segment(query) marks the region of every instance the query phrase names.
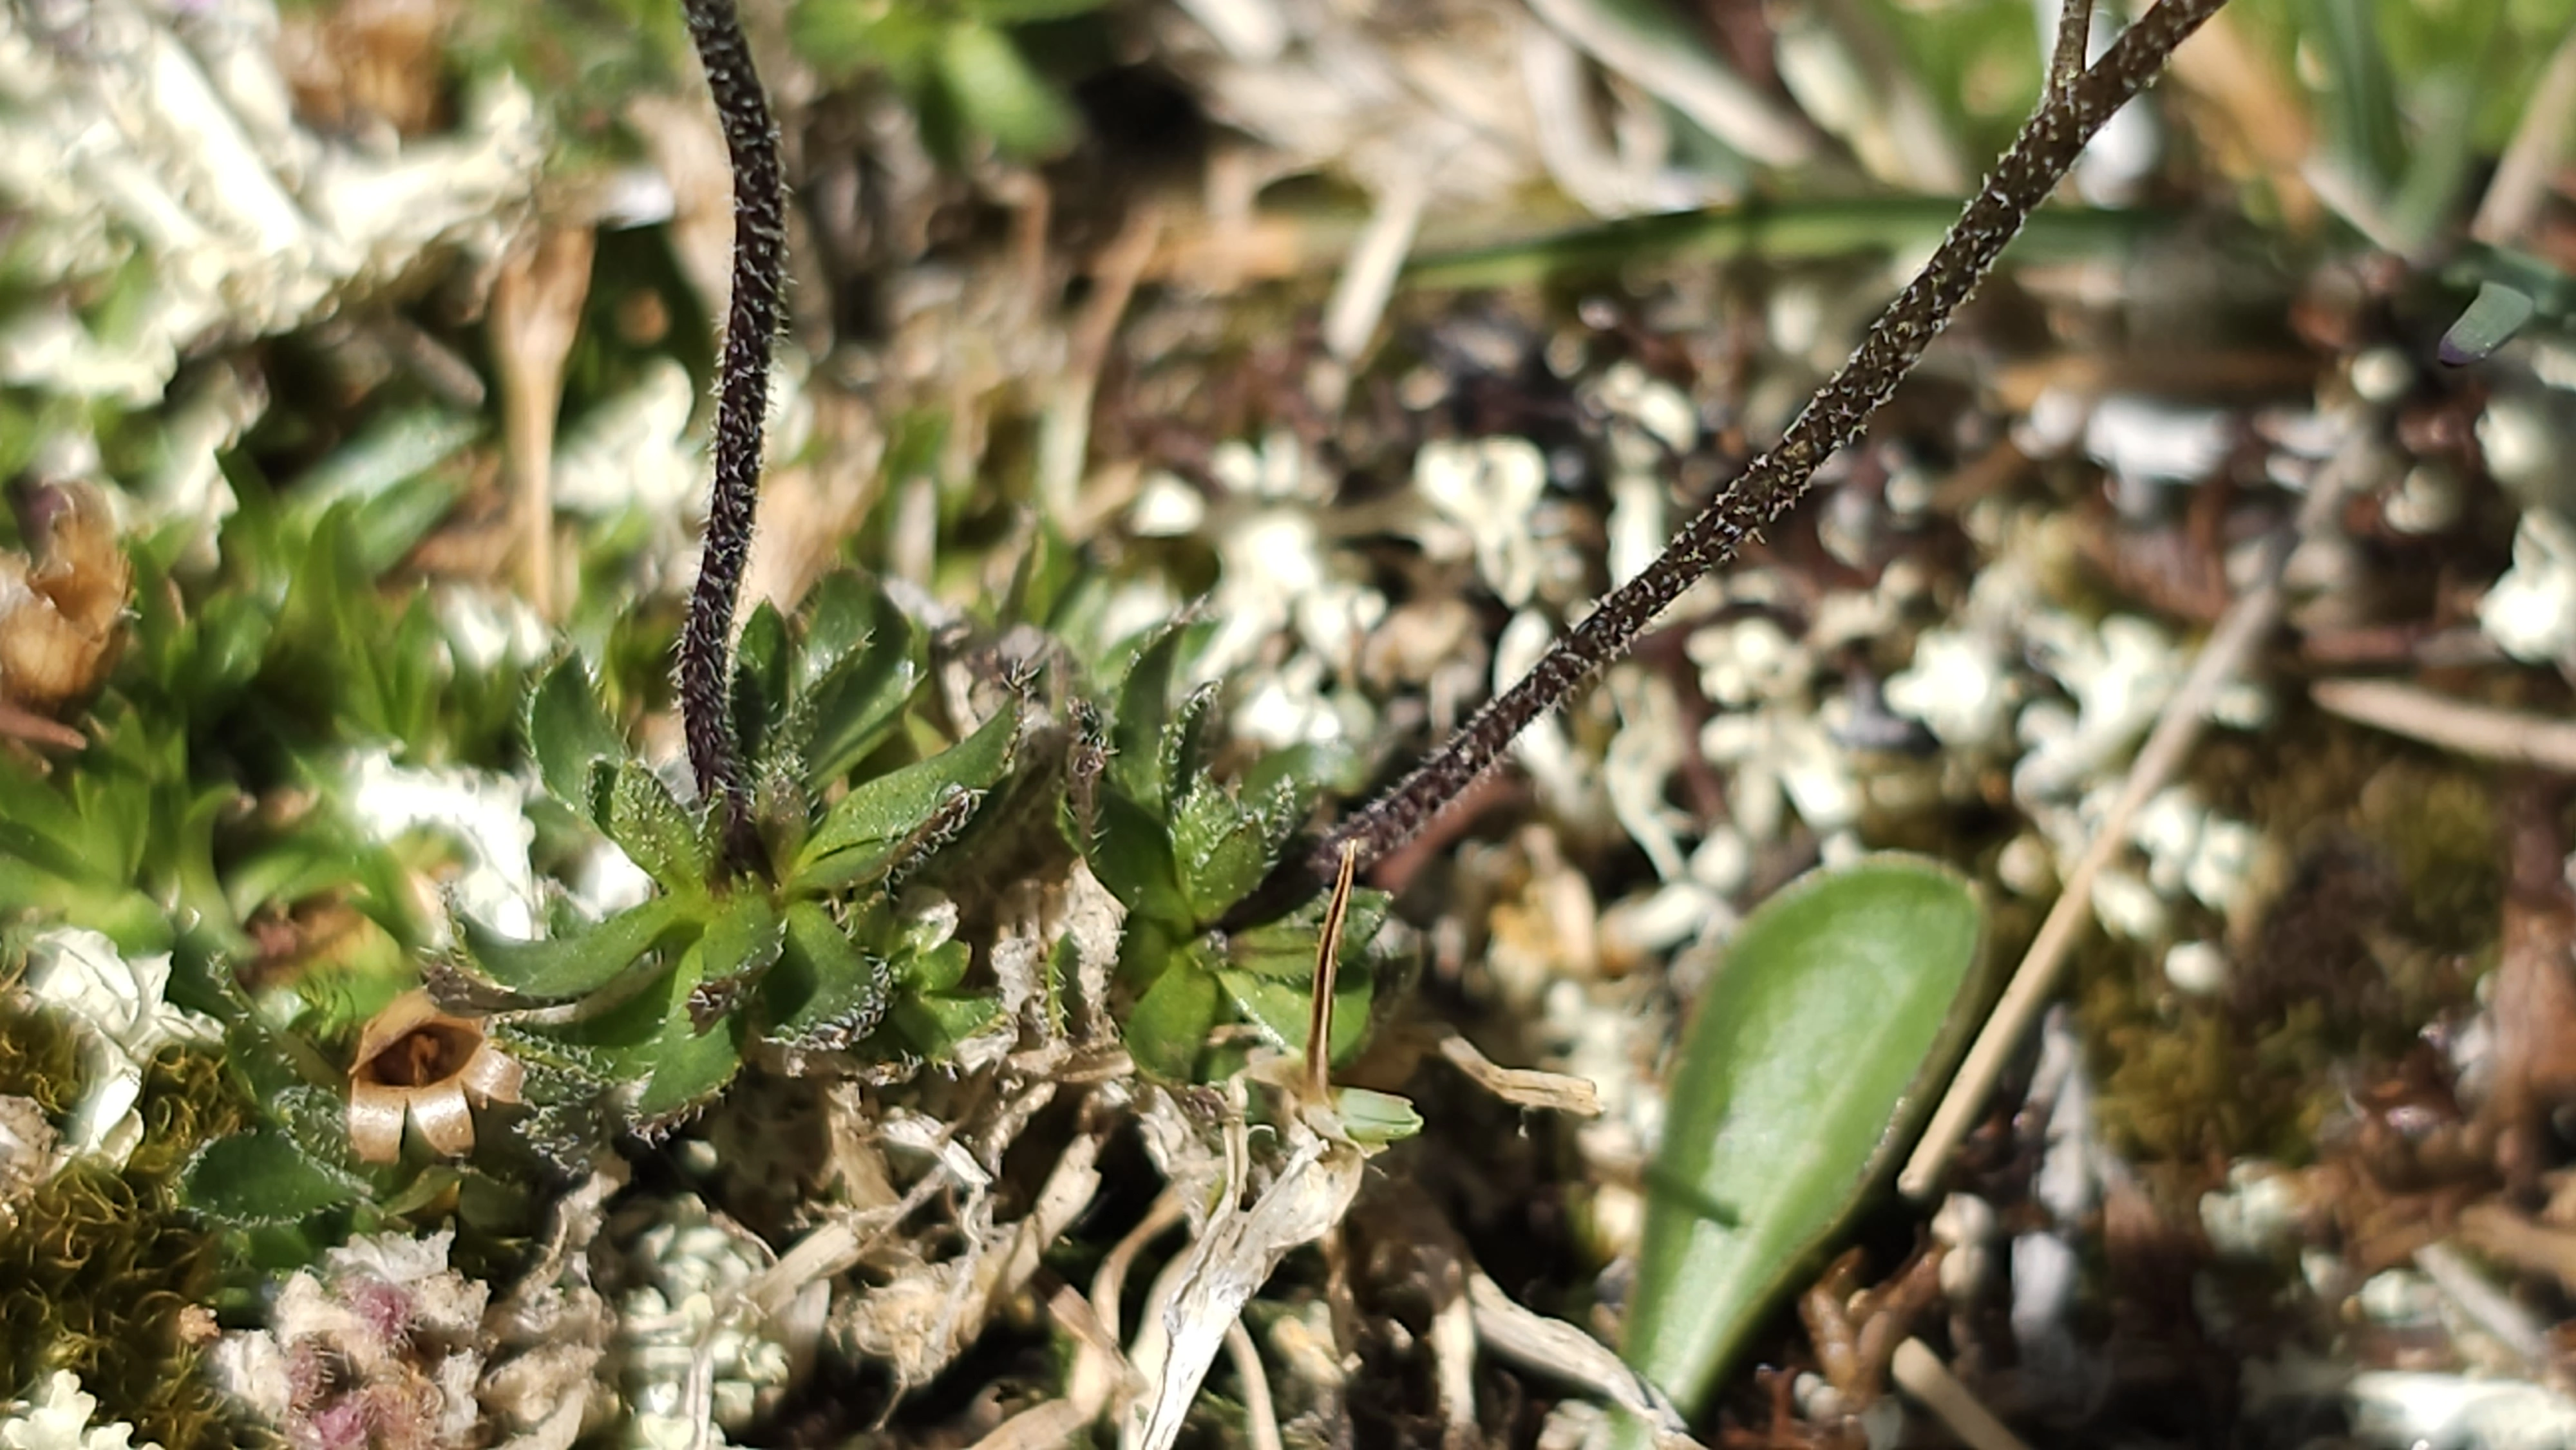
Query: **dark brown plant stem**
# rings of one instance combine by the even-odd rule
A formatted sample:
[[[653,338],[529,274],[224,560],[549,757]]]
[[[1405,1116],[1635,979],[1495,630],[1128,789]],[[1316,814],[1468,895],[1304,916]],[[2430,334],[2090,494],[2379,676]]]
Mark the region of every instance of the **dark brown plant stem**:
[[[700,567],[679,649],[680,694],[687,748],[702,800],[724,812],[726,852],[737,869],[754,860],[757,842],[727,707],[730,644],[739,588],[753,533],[774,335],[778,326],[785,245],[784,199],[775,127],[732,0],[682,0],[683,14],[702,63],[729,153],[734,183],[735,228],[730,303],[723,341],[712,489]]]
[[[2047,95],[2052,98],[2068,89],[2084,72],[2095,0],[2062,0],[2047,78]]]
[[[1514,738],[1626,650],[1644,628],[1690,584],[1733,559],[1744,541],[1798,503],[1826,458],[1855,440],[2040,204],[2049,196],[2102,125],[2159,74],[2171,50],[2220,8],[2226,0],[2160,0],[2069,86],[2044,90],[2041,104],[1924,268],[1879,317],[1846,364],[1808,403],[1774,447],[1760,456],[1677,534],[1663,554],[1558,640],[1530,673],[1481,709],[1443,747],[1388,792],[1329,832],[1308,861],[1316,879],[1330,879],[1346,844],[1356,843],[1364,865],[1403,844],[1497,761]]]

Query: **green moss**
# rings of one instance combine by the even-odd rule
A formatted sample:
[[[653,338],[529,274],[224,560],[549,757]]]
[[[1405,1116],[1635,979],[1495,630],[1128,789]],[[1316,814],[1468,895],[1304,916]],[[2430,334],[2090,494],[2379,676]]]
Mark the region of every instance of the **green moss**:
[[[2485,774],[2452,763],[2406,758],[2390,762],[2368,779],[2351,814],[2354,830],[2385,852],[2402,882],[2402,908],[2396,926],[2410,938],[2436,951],[2471,952],[2493,943],[2500,930],[2503,887],[2494,796]]]
[[[246,1109],[211,1056],[171,1050],[150,1064],[139,1108],[146,1128],[144,1141],[121,1171],[75,1161],[37,1189],[0,1233],[0,1376],[10,1385],[24,1385],[55,1369],[72,1369],[99,1402],[98,1418],[130,1420],[141,1438],[174,1450],[233,1441],[220,1397],[198,1372],[199,1351],[187,1332],[193,1309],[210,1295],[215,1272],[215,1241],[175,1203],[175,1175],[199,1142],[242,1126]],[[34,1038],[67,1049],[67,1034],[24,1013],[0,1017],[0,1090],[20,1091],[8,1078],[37,1059],[23,1044]],[[66,1051],[30,1096],[60,1098],[75,1080]]]
[[[2308,1157],[2352,1067],[2390,1060],[2407,1049],[2424,1023],[2468,998],[2478,960],[2494,949],[2502,895],[2493,796],[2485,774],[2292,704],[2277,727],[2258,736],[2220,736],[2195,758],[2191,782],[2217,812],[2256,823],[2281,852],[2278,866],[2229,926],[2234,975],[2224,996],[2208,1001],[2176,999],[2150,952],[2098,939],[2079,956],[2081,1020],[2100,1069],[2102,1123],[2116,1145],[2141,1158],[2190,1162],[2259,1154],[2296,1162]]]
[[[51,1116],[59,1116],[70,1108],[77,1092],[77,1044],[69,1032],[53,1019],[0,1003],[0,1094],[32,1098]]]

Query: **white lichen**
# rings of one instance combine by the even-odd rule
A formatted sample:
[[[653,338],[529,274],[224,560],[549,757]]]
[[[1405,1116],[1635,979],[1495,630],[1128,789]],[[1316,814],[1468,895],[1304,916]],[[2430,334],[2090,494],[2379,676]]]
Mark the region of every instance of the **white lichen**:
[[[1886,680],[1884,701],[1893,712],[1921,721],[1944,746],[1956,750],[1988,749],[2003,738],[2013,702],[2004,655],[1998,641],[1984,630],[1935,628],[1918,635],[1912,665]]]
[[[2512,546],[2513,565],[2488,592],[2478,608],[2482,631],[2512,658],[2531,663],[2548,663],[2576,656],[2576,526],[2555,512],[2536,508],[2522,515]]]
[[[21,225],[15,260],[40,290],[0,324],[0,379],[144,408],[157,403],[185,354],[210,337],[249,337],[280,333],[323,315],[352,296],[396,281],[434,247],[496,257],[514,234],[546,155],[534,97],[506,76],[475,87],[458,131],[382,152],[298,127],[274,54],[275,9],[263,0],[213,0],[174,9],[113,0],[83,6],[78,46],[49,43],[22,6],[0,11],[0,70],[12,120],[0,133],[0,195]],[[124,297],[113,332],[94,328],[75,305],[78,285],[120,271]]]
[[[501,935],[524,940],[535,935],[542,906],[529,854],[535,831],[525,814],[528,785],[514,778],[463,769],[424,769],[397,765],[382,747],[356,752],[343,768],[342,791],[345,806],[361,829],[378,841],[389,843],[412,831],[432,831],[454,844],[461,869],[446,889],[457,907]],[[444,932],[444,916],[432,915],[440,933]]]
[[[159,1450],[152,1442],[133,1442],[134,1427],[122,1421],[93,1424],[98,1402],[82,1388],[76,1373],[58,1369],[46,1378],[39,1393],[27,1401],[10,1401],[0,1413],[0,1450]]]
[[[1546,562],[1531,521],[1547,483],[1547,464],[1535,444],[1518,437],[1502,435],[1461,442],[1437,441],[1425,444],[1416,457],[1413,486],[1439,517],[1464,533],[1470,542],[1480,577],[1501,601],[1516,607],[1527,604],[1537,591]]]
[[[178,1044],[211,1046],[221,1040],[221,1029],[210,1017],[171,1005],[164,999],[173,964],[168,952],[127,959],[102,933],[64,926],[46,931],[31,942],[21,991],[36,1008],[61,1014],[71,1022],[80,1045],[81,1097],[60,1132],[67,1152],[121,1166],[142,1142],[145,1128],[138,1110],[146,1066],[163,1047]]]

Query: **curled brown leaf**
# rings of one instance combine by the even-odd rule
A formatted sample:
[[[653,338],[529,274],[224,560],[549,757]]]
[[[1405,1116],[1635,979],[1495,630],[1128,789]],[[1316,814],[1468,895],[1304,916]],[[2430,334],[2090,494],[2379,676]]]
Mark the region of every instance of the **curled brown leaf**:
[[[112,511],[105,495],[92,485],[74,484],[58,491],[62,504],[44,530],[38,557],[0,551],[0,703],[35,716],[55,717],[93,692],[112,668],[123,641],[122,620],[131,585],[131,565],[119,542]]]

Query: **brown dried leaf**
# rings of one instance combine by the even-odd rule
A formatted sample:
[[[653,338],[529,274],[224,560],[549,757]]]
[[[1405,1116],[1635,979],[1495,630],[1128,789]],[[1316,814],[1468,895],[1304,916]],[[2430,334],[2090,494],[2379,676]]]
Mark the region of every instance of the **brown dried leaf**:
[[[102,492],[88,484],[73,484],[59,491],[64,505],[51,522],[37,559],[14,553],[0,554],[0,702],[54,717],[95,690],[114,663],[123,640],[121,621],[131,584],[131,564],[120,546],[110,504]]]

